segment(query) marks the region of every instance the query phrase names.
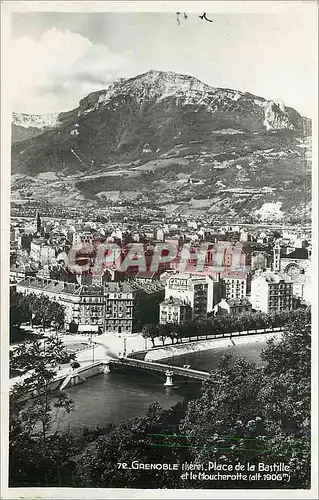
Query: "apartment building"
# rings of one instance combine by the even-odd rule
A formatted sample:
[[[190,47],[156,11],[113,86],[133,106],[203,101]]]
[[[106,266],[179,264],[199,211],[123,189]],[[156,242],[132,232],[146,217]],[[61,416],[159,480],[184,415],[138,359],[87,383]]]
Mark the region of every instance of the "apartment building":
[[[174,297],[171,297],[164,300],[160,305],[160,315],[159,320],[160,324],[173,323],[181,324],[191,320],[192,316],[192,310],[189,304],[182,300]]]
[[[33,293],[46,295],[49,299],[54,300],[61,304],[65,309],[65,328],[68,332],[70,322],[77,323],[79,332],[120,333],[132,333],[133,311],[133,302],[134,298],[133,291],[129,285],[122,283],[106,283],[102,286],[88,285],[83,285],[76,283],[71,283],[42,278],[32,277],[20,281],[17,285],[17,292],[29,294]]]
[[[166,299],[179,299],[180,303],[180,308],[184,308],[184,304],[189,306],[191,309],[191,315],[190,319],[195,320],[202,320],[207,318],[208,296],[208,285],[206,277],[198,276],[189,276],[181,274],[176,274],[167,279],[165,290],[165,299],[163,303],[160,306],[160,318],[161,316],[161,311],[167,310],[167,306]],[[183,318],[184,313],[180,310],[178,314],[180,318]]]
[[[132,333],[133,312],[134,304],[134,294],[132,289],[129,284],[120,282],[110,282],[104,284],[105,315],[104,332],[127,333]]]
[[[221,279],[221,288],[222,298],[225,298],[227,301],[231,299],[242,299],[246,297],[247,293],[247,286],[248,274],[244,272],[230,272],[224,275]]]
[[[281,275],[270,272],[266,272],[256,276],[252,281],[251,286],[251,302],[254,309],[267,313],[279,311],[290,310],[293,308],[293,284],[291,279],[282,277]]]

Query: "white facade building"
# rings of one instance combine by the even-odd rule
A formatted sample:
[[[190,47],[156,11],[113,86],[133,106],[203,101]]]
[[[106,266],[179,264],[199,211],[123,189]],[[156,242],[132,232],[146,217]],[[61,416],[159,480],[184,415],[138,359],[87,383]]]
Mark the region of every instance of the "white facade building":
[[[45,240],[41,239],[36,239],[31,241],[30,248],[30,258],[36,262],[42,265],[48,264],[52,262],[55,258],[55,249],[46,244]]]
[[[134,297],[132,288],[127,284],[123,283],[107,283],[103,286],[83,285],[48,279],[44,279],[33,277],[24,279],[17,284],[17,292],[28,294],[33,293],[37,295],[45,295],[51,300],[56,301],[65,307],[65,328],[68,329],[70,322],[75,322],[78,326],[79,332],[88,332],[93,331],[103,333],[132,333],[133,317],[133,303]]]
[[[247,277],[248,279],[247,273],[243,272],[230,272],[226,275],[222,277],[222,295],[226,300],[235,299],[241,299],[247,296]]]
[[[196,276],[189,276],[181,274],[177,274],[168,278],[165,289],[165,299],[176,298],[191,307],[193,320],[198,319],[207,319],[208,301],[208,283],[206,277]]]
[[[269,313],[278,311],[291,310],[293,306],[293,284],[291,279],[285,278],[277,274],[270,272],[265,272],[258,275],[252,280],[251,287],[251,303],[253,308],[265,313]]]

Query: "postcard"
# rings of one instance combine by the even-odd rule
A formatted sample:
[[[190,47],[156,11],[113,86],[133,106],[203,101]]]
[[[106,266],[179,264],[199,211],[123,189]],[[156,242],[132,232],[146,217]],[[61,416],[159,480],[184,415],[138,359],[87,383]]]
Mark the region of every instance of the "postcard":
[[[211,1],[207,2],[103,2],[7,2],[2,3],[1,225],[2,439],[2,498],[300,498],[318,498],[318,417],[316,401],[318,373],[317,245],[318,145],[317,128],[318,6],[316,2]]]

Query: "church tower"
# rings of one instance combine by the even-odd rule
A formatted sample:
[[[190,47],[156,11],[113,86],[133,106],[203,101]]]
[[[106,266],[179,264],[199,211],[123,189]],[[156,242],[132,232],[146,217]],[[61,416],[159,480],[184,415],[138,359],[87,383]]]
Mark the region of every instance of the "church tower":
[[[276,240],[273,250],[273,271],[277,272],[280,271],[280,247],[279,240]]]
[[[36,222],[37,232],[40,233],[41,233],[41,228],[42,230],[41,223],[41,219],[40,215],[38,211],[36,211]]]

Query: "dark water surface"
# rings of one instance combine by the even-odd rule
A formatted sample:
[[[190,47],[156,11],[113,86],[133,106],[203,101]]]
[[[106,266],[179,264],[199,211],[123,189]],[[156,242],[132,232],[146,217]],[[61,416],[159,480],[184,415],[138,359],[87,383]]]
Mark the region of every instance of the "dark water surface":
[[[59,425],[59,429],[66,429],[69,425],[71,433],[78,434],[86,427],[93,428],[97,426],[103,426],[109,423],[116,423],[134,417],[144,415],[149,405],[156,401],[164,407],[168,408],[187,397],[195,397],[199,394],[201,384],[194,380],[182,381],[176,378],[174,388],[164,388],[165,377],[162,373],[148,373],[140,371],[127,369],[119,369],[107,374],[96,376],[88,379],[82,384],[69,388],[66,392],[74,402],[75,410],[67,417],[62,419]],[[239,356],[246,356],[247,359],[261,363],[259,355],[262,349],[266,346],[266,342],[253,342],[243,345],[223,348],[188,354],[172,358],[166,361],[174,365],[190,364],[191,368],[207,371],[213,370],[217,365],[220,358],[226,353],[230,352]]]

